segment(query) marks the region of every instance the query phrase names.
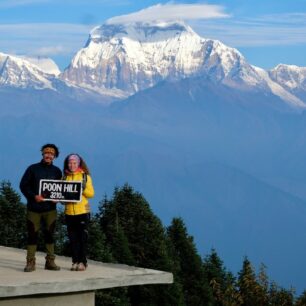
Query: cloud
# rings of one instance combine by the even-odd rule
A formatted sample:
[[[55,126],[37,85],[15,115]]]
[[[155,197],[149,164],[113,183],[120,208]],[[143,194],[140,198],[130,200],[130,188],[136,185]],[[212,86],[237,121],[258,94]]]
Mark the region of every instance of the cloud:
[[[107,23],[115,24],[118,23],[141,22],[151,21],[158,20],[178,20],[176,19],[184,20],[203,19],[222,18],[226,18],[230,16],[224,12],[224,7],[218,5],[198,4],[173,4],[169,3],[167,4],[158,4],[139,11],[131,14],[118,16],[107,20]]]
[[[83,47],[93,26],[88,25],[70,24],[66,24],[58,23],[54,24],[50,23],[34,23],[32,24],[0,24],[0,51],[11,54],[22,55],[40,55],[49,56],[61,54],[62,55],[71,55]]]
[[[63,46],[61,45],[57,45],[55,46],[51,46],[38,48],[37,50],[34,50],[34,52],[32,52],[33,55],[42,56],[48,57],[56,55],[64,55],[68,52],[67,51],[69,52],[69,49],[67,49]]]
[[[164,13],[168,12],[167,17],[177,19],[182,7],[186,8],[184,16],[188,23],[200,35],[206,38],[217,39],[230,46],[235,47],[256,47],[279,46],[290,46],[302,44],[306,45],[306,14],[302,13],[269,15],[259,16],[255,18],[244,18],[230,17],[223,13],[223,9],[219,7],[210,11],[208,8],[212,9],[212,6],[199,5],[202,9],[207,8],[206,12],[196,12],[195,5],[173,5],[168,4],[155,6],[135,13],[136,17],[132,14],[113,18],[109,21],[117,22],[122,21],[122,18],[127,21],[134,20],[152,20],[158,16],[163,18],[163,14],[157,14],[158,11],[166,9]],[[78,50],[84,46],[88,38],[90,31],[94,26],[86,22],[82,24],[52,23],[1,24],[0,25],[0,52],[19,55],[35,55],[54,56],[59,55],[71,58]],[[203,19],[206,13],[207,18],[218,15],[221,19]],[[151,15],[149,19],[144,19],[147,14]],[[221,16],[230,18],[221,18]],[[179,6],[180,10],[176,10]]]
[[[50,3],[50,4],[55,5],[62,4],[63,0],[0,0],[0,8],[11,8],[23,6],[28,6],[32,5]],[[106,0],[91,0],[90,3],[91,5],[95,4],[96,5],[120,6],[124,6],[129,5],[131,4],[130,0],[119,0],[115,2],[114,1]],[[87,7],[89,5],[87,0],[65,0],[65,4],[82,5],[83,5]]]
[[[301,44],[306,44],[306,13],[292,13],[290,14],[283,14],[265,15],[252,18],[230,18],[217,21],[207,20],[203,20],[191,21],[190,24],[198,34],[206,38],[217,39],[233,47],[251,47],[296,45]]]
[[[8,8],[21,6],[25,6],[35,4],[39,4],[48,2],[51,0],[2,0],[0,3],[0,8]]]

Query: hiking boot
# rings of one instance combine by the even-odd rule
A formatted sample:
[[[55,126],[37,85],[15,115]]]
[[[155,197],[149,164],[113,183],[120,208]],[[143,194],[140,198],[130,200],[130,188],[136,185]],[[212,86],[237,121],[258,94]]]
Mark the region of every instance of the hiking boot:
[[[55,260],[54,262],[55,257],[51,256],[46,256],[46,258],[45,269],[48,270],[56,271],[60,270],[60,267],[55,264]]]
[[[24,267],[24,272],[31,272],[35,271],[36,267],[35,266],[36,262],[35,257],[33,258],[27,258],[27,262],[25,268]]]
[[[73,263],[71,269],[69,270],[73,271],[77,271],[78,263]]]
[[[82,262],[78,264],[77,267],[77,271],[85,271],[86,269],[86,264],[85,266]]]

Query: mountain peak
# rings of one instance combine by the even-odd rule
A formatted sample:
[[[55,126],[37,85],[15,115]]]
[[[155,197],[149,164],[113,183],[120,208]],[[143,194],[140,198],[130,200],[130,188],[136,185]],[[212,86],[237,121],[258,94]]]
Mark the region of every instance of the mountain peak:
[[[274,68],[269,71],[269,74],[271,78],[279,83],[284,87],[292,90],[298,88],[303,88],[303,90],[306,90],[306,67],[301,67],[294,65],[279,64]]]
[[[34,88],[38,89],[47,88],[52,88],[51,82],[48,77],[52,76],[45,73],[36,65],[21,57],[0,53],[0,85],[6,86],[10,86],[24,88]]]
[[[51,59],[46,57],[33,57],[23,56],[20,58],[22,58],[27,61],[36,66],[42,71],[47,74],[58,76],[61,72],[59,68],[55,62]]]
[[[249,64],[238,50],[227,46],[218,40],[207,39],[194,32],[192,28],[182,21],[160,21],[114,22],[118,19],[110,19],[104,24],[93,29],[86,45],[75,56],[70,65],[61,76],[65,80],[78,85],[83,86],[99,92],[107,90],[115,95],[128,96],[156,85],[163,80],[174,81],[192,77],[202,77],[207,78],[216,83],[221,83],[230,87],[243,90],[263,90],[274,93],[281,97],[286,93],[285,100],[295,101],[294,105],[303,103],[297,99],[299,103],[293,99],[291,95],[278,87],[270,80],[268,75],[264,72],[257,70]]]
[[[129,95],[153,86],[163,80],[178,80],[190,77],[207,76],[217,82],[223,82],[230,86],[236,86],[247,88],[259,85],[261,81],[255,70],[250,66],[236,49],[230,48],[216,40],[212,40],[201,37],[182,21],[165,21],[143,22],[114,23],[110,20],[101,26],[95,28],[91,31],[89,39],[85,47],[76,54],[71,63],[61,77],[73,83],[84,84],[90,87],[111,90],[120,90]]]
[[[102,42],[110,39],[115,38],[119,39],[124,37],[128,37],[130,39],[142,42],[154,39],[160,40],[170,38],[176,35],[180,35],[183,33],[187,33],[193,35],[197,35],[189,26],[182,21],[167,21],[145,22],[115,23],[109,21],[104,24],[93,29],[90,34],[90,39],[96,43]]]

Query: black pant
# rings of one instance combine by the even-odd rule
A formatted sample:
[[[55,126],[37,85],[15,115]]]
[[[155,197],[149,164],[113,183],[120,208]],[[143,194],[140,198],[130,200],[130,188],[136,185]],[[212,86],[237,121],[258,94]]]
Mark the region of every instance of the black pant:
[[[88,212],[87,214],[73,215],[66,215],[66,219],[67,229],[71,247],[72,257],[72,263],[80,263],[87,264],[87,259],[86,257],[87,253],[88,231],[88,227],[90,218],[90,214]]]

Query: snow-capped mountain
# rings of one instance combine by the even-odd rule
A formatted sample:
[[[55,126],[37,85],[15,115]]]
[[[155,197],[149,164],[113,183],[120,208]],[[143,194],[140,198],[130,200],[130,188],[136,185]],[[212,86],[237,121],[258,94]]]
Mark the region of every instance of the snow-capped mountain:
[[[306,90],[306,67],[299,67],[294,65],[290,65],[280,64],[274,68],[269,71],[269,74],[272,79],[281,85],[285,88],[289,90],[297,89],[297,88]]]
[[[175,80],[193,76],[209,75],[210,79],[233,86],[245,87],[264,86],[265,83],[253,68],[237,50],[226,46],[219,41],[202,38],[183,22],[157,22],[155,23],[111,24],[107,23],[92,30],[87,45],[76,54],[67,70],[62,75],[62,79],[78,84],[85,84],[93,88],[100,88],[121,90],[128,95],[155,85],[162,80]]]
[[[64,80],[101,93],[107,93],[111,95],[125,97],[153,86],[164,80],[172,81],[193,77],[204,77],[216,83],[220,83],[239,90],[253,90],[275,95],[291,106],[305,109],[304,96],[296,95],[282,78],[277,78],[274,71],[267,72],[248,63],[238,50],[227,46],[219,41],[202,38],[183,22],[179,21],[167,22],[154,22],[148,23],[140,22],[124,24],[114,24],[108,21],[103,25],[92,30],[86,45],[75,56],[70,65],[60,77]]]
[[[96,100],[108,103],[112,101],[125,98],[138,92],[155,86],[162,81],[177,81],[188,78],[198,77],[208,79],[217,85],[222,84],[239,91],[260,92],[265,95],[274,95],[290,106],[301,109],[306,108],[306,68],[284,65],[280,65],[269,71],[250,65],[238,50],[227,46],[219,41],[201,37],[182,21],[156,22],[146,23],[142,22],[123,24],[114,24],[109,21],[103,25],[92,30],[84,48],[77,52],[68,68],[61,74],[55,63],[49,59],[18,57],[0,53],[0,85],[21,88],[44,89],[51,89],[67,95],[76,90],[75,97],[79,94],[83,96],[82,101],[88,95],[90,100],[94,94]]]
[[[300,108],[305,108],[306,104],[296,95],[288,88],[282,84],[284,82],[277,80],[279,79],[272,77],[271,79],[269,72],[261,68],[253,66],[254,68],[257,72],[266,82],[269,88],[273,94],[279,97],[286,102],[291,105]]]
[[[45,72],[38,66],[34,64],[23,58],[10,55],[2,53],[0,53],[0,85],[21,88],[47,89],[46,88],[52,89],[52,79],[55,76]]]
[[[44,57],[22,57],[22,58],[31,63],[39,67],[39,69],[48,74],[52,74],[53,75],[58,76],[61,72],[59,68],[55,62],[52,59]]]
[[[269,75],[272,80],[280,85],[293,95],[306,102],[306,67],[300,67],[293,65],[288,65],[280,64],[273,69],[269,71]]]
[[[0,53],[0,78],[1,100],[5,100],[8,99],[6,95],[15,91],[21,90],[25,90],[25,99],[28,101],[34,100],[42,98],[41,91],[52,91],[53,94],[47,94],[44,98],[44,103],[47,100],[52,103],[56,100],[61,101],[67,99],[77,101],[93,101],[106,105],[115,100],[113,96],[97,94],[96,92],[61,79],[57,77],[60,73],[58,66],[50,59],[46,58],[37,58],[19,57],[2,53]]]

